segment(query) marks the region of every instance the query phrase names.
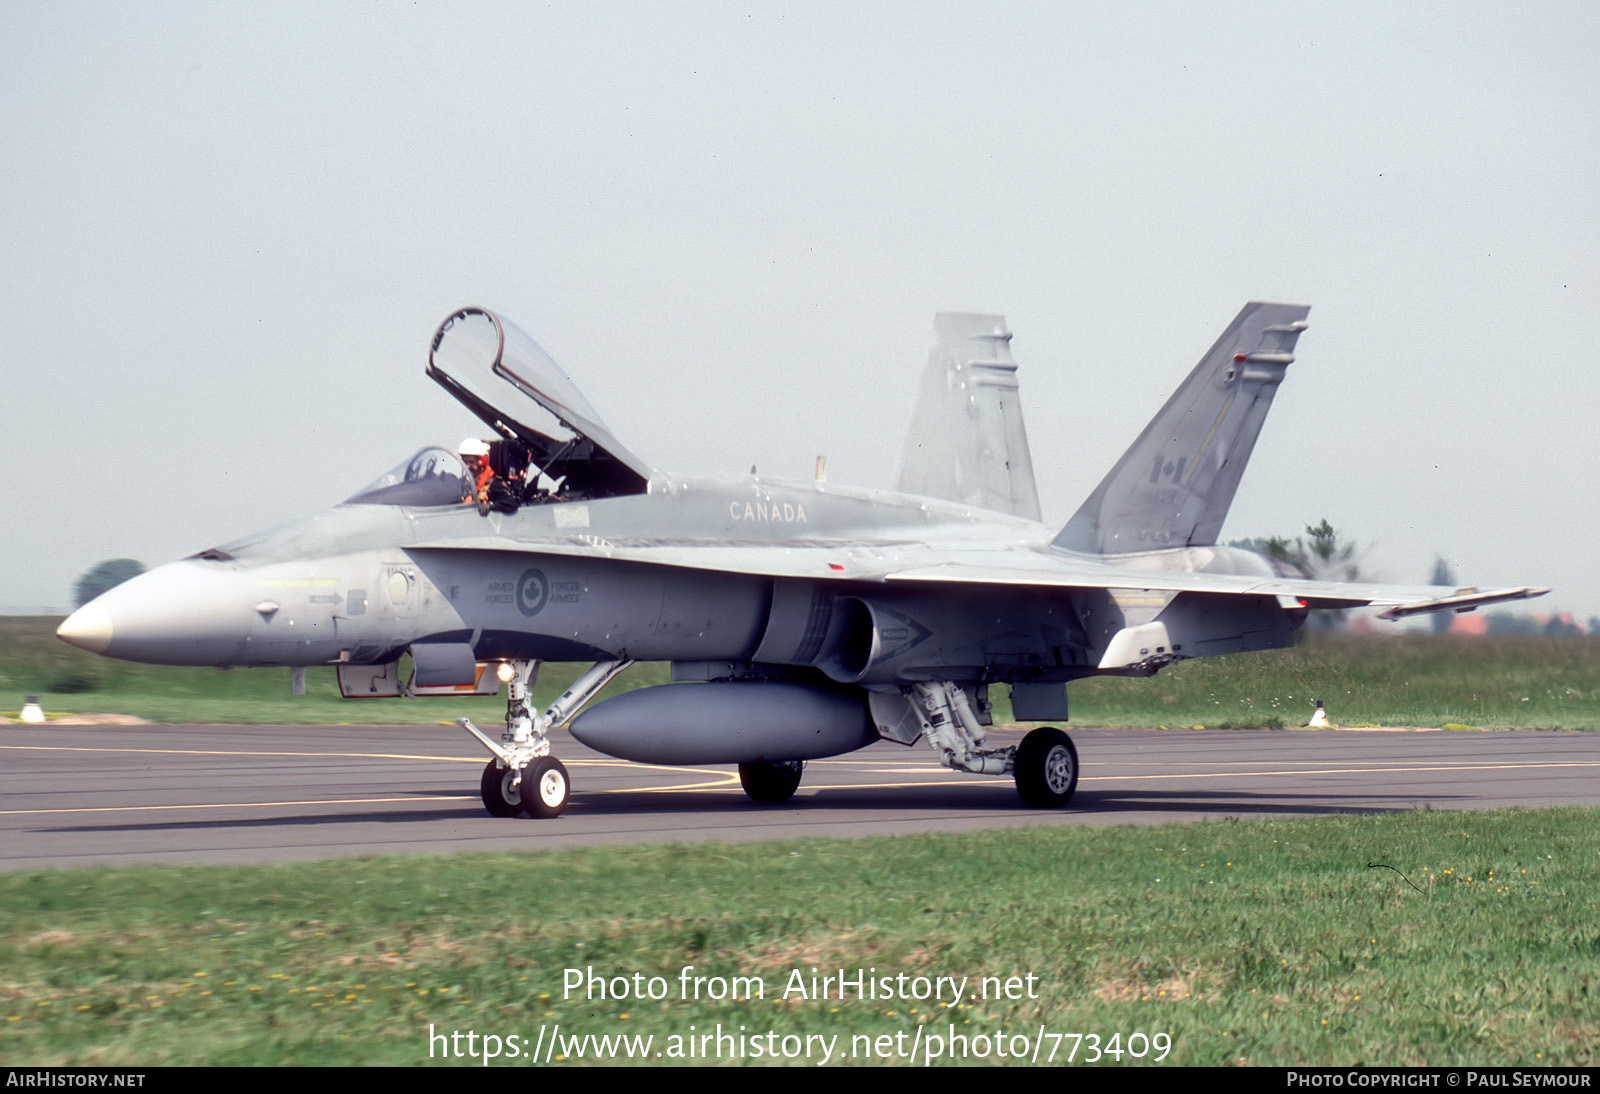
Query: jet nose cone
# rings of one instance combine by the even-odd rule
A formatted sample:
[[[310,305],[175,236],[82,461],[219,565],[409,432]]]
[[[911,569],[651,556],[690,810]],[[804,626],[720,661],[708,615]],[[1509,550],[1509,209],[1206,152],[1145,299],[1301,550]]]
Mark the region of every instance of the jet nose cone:
[[[113,633],[112,619],[96,599],[83,606],[72,614],[58,627],[57,634],[63,641],[93,653],[103,653],[109,648]]]
[[[248,589],[239,576],[226,567],[186,560],[156,568],[115,587],[77,610],[58,629],[58,637],[80,648],[119,659],[174,665],[230,664],[236,661],[245,644],[253,616],[248,609]]]

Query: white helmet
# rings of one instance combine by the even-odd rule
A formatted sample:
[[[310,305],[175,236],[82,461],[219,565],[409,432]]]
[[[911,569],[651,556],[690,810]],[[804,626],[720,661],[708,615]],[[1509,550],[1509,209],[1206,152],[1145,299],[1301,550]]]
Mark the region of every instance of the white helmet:
[[[476,437],[470,437],[463,440],[458,447],[459,454],[464,457],[472,456],[485,457],[489,455],[490,449],[488,443]]]

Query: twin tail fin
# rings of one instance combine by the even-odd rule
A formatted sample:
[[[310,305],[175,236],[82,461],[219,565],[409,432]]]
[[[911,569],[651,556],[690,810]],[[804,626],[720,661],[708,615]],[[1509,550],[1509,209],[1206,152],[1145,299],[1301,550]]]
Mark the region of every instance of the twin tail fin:
[[[1260,430],[1305,324],[1308,306],[1253,302],[1244,308],[1052,542],[1055,547],[1087,554],[1106,555],[1215,544]]]

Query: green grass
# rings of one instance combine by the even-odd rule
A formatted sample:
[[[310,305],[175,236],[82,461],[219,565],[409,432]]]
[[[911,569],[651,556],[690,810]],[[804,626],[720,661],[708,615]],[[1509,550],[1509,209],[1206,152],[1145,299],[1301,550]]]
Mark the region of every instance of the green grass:
[[[428,1028],[531,1037],[559,1023],[564,1033],[669,1036],[722,1027],[851,1038],[940,1033],[1169,1033],[1172,1064],[1334,1065],[1593,1064],[1600,1062],[1600,885],[1600,814],[1569,809],[1462,814],[1424,813],[1118,829],[1062,827],[887,839],[595,849],[513,855],[356,860],[277,867],[103,869],[0,876],[0,1064],[425,1064]],[[792,973],[845,968],[890,975],[1036,977],[1036,998],[965,1002],[951,1010],[913,1001],[776,999]],[[663,1001],[563,998],[563,970],[662,977],[671,990]],[[767,997],[740,1002],[681,999],[680,971],[691,965],[699,975],[762,977]]]
[[[1476,638],[1424,635],[1309,635],[1294,649],[1181,662],[1148,679],[1093,678],[1070,685],[1072,721],[1079,725],[1303,726],[1320,697],[1336,724],[1600,729],[1600,639],[1527,637]],[[159,722],[392,723],[448,721],[463,714],[491,724],[503,717],[504,699],[349,701],[339,699],[332,669],[309,669],[306,697],[292,697],[288,669],[237,670],[185,669],[113,661],[67,646],[53,636],[58,619],[0,616],[0,710],[16,711],[27,693],[39,694],[47,712],[120,712]],[[548,704],[585,666],[550,665],[543,668],[535,700]],[[611,685],[611,692],[666,681],[666,665],[637,665]],[[1010,718],[1005,688],[994,688],[997,721]]]
[[[1317,699],[1323,699],[1333,723],[1441,727],[1450,723],[1474,727],[1600,728],[1600,638],[1434,636],[1430,634],[1358,635],[1312,633],[1293,649],[1196,660],[1172,665],[1147,681],[1100,677],[1075,683],[1070,689],[1072,721],[1086,725],[1189,725],[1226,726],[1305,725]]]

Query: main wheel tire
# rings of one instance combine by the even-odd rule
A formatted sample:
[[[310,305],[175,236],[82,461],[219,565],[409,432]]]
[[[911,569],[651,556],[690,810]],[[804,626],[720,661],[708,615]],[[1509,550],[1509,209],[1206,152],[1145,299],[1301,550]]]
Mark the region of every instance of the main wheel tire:
[[[520,816],[524,810],[520,794],[519,773],[515,769],[497,766],[497,761],[491,760],[485,768],[480,781],[480,793],[484,806],[490,815],[503,818]]]
[[[801,781],[804,765],[801,761],[783,762],[757,762],[740,764],[738,768],[741,784],[748,797],[753,801],[764,804],[777,804],[790,800]]]
[[[1037,808],[1058,808],[1067,804],[1073,796],[1078,779],[1078,759],[1075,748],[1068,736],[1058,729],[1045,727],[1033,730],[1023,740],[1016,753],[1014,775],[1017,791],[1027,805]]]
[[[567,804],[570,787],[570,781],[564,765],[554,757],[546,756],[531,763],[524,772],[521,784],[521,805],[531,817],[543,819],[555,818],[561,814]]]

